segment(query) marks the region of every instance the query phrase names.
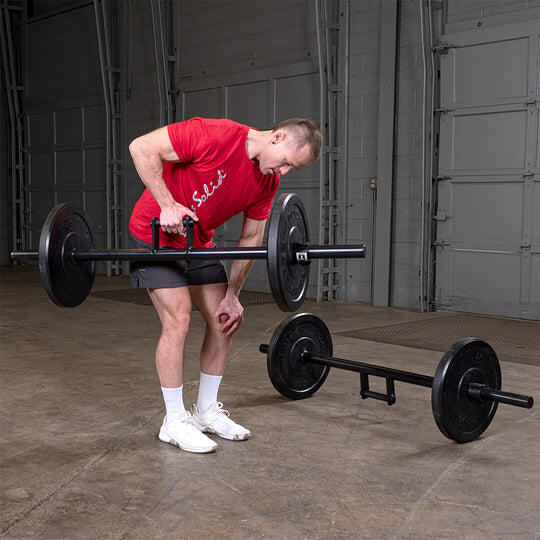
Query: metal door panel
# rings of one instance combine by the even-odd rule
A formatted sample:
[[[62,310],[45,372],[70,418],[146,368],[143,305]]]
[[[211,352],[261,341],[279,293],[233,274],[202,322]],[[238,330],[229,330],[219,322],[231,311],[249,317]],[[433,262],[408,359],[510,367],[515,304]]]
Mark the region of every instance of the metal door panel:
[[[449,260],[449,274],[450,278],[449,287],[450,296],[457,297],[466,297],[474,299],[491,298],[519,303],[520,299],[520,284],[519,280],[508,279],[508,276],[519,275],[521,266],[521,252],[501,251],[475,251],[467,249],[451,249]]]
[[[30,243],[31,249],[39,249],[39,243],[41,230],[44,222],[50,210],[55,204],[55,196],[53,191],[31,191],[28,196],[29,200],[29,205],[32,210],[30,213],[29,225],[30,229]]]
[[[532,208],[533,222],[531,238],[532,244],[540,248],[540,180],[533,183],[533,187]]]
[[[508,98],[526,97],[528,88],[528,38],[520,38],[499,42],[485,43],[454,49],[455,82],[453,99],[454,103],[461,103]]]
[[[82,119],[81,108],[75,108],[77,109],[60,110],[55,113],[55,144],[59,146],[68,145],[80,145],[82,141]]]
[[[229,86],[227,89],[227,117],[237,122],[248,125],[257,129],[267,129],[269,124],[270,103],[269,94],[269,80],[261,81],[244,84]]]
[[[454,123],[452,136],[454,149],[452,162],[454,171],[465,170],[504,169],[523,168],[525,164],[525,141],[527,114],[525,110],[507,112],[457,115],[453,116]]]
[[[29,187],[30,191],[41,190],[52,190],[54,181],[54,163],[52,154],[48,151],[44,151],[40,152],[35,152],[28,155],[28,166],[31,171],[37,174],[30,174],[31,182],[29,182]]]
[[[56,198],[57,204],[68,202],[72,202],[84,207],[84,201],[83,194],[80,190],[74,189],[58,189],[56,192]]]
[[[103,144],[104,140],[104,135],[106,132],[106,118],[105,107],[101,104],[96,105],[83,107],[84,129],[84,136],[83,136],[85,143],[98,143]],[[105,161],[103,161],[103,173],[105,176]]]
[[[474,182],[474,178],[461,178],[452,184],[451,206],[448,212],[451,218],[452,229],[449,233],[455,241],[473,241],[479,238],[497,242],[504,241],[520,242],[522,230],[523,182],[499,182],[495,183],[479,182]],[[498,204],[504,200],[504,205]]]
[[[106,190],[84,190],[84,205],[93,225],[96,238],[97,247],[106,249],[107,245],[107,241],[106,214],[107,210],[106,197]]]
[[[441,86],[441,107],[446,108],[463,105],[471,106],[475,104],[483,106],[493,103],[520,102],[520,98],[503,96],[515,83],[500,82],[511,71],[521,84],[526,79],[528,83],[528,90],[527,95],[531,97],[531,89],[535,89],[538,82],[538,68],[535,63],[538,56],[537,37],[540,21],[536,20],[529,21],[476,29],[441,36],[441,42],[450,44],[447,54],[441,55],[441,76],[446,81]],[[464,97],[477,92],[481,95],[489,95],[492,91],[499,96],[491,99],[482,98],[477,101],[472,101],[472,96],[468,97],[471,101],[461,102],[455,100],[456,95],[455,84],[462,88],[466,88],[471,84],[466,81],[456,81],[456,74],[469,74],[483,90],[469,90]],[[472,62],[472,56],[483,46],[496,43],[502,44],[498,49],[500,55],[493,59],[477,58],[492,64],[499,65],[499,79],[495,78],[495,83],[487,84],[491,77],[495,77],[489,66],[484,67],[480,61]],[[524,71],[516,75],[515,68],[523,65],[521,58],[514,62],[517,49],[522,39],[526,40],[528,49],[525,56],[529,63],[524,67]],[[488,79],[478,78],[471,71],[480,71],[484,70]],[[459,64],[464,61],[469,65],[469,72]],[[507,48],[504,43],[510,43]]]
[[[540,304],[540,252],[534,253],[531,258],[531,303],[536,305]]]
[[[300,117],[312,119],[318,118],[320,113],[319,110],[320,96],[318,77],[318,73],[310,73],[297,76],[277,78],[275,82],[276,106],[276,122],[278,122],[293,117]]]
[[[84,175],[85,187],[100,187],[104,190],[104,180],[106,173],[105,169],[106,157],[106,151],[104,147],[96,148],[86,149],[84,152]]]
[[[50,112],[45,113],[29,115],[28,118],[27,128],[28,132],[28,144],[29,148],[36,149],[42,147],[48,147],[52,145],[54,133],[53,128],[53,120]]]
[[[183,119],[188,119],[197,116],[211,118],[219,118],[224,116],[222,111],[221,98],[221,88],[211,88],[209,89],[198,90],[184,93],[183,106]]]
[[[83,167],[82,154],[82,150],[66,150],[64,151],[58,151],[55,153],[56,157],[56,181],[58,185],[63,185],[67,184],[71,185],[76,184],[80,185],[82,181]]]
[[[532,117],[536,112],[536,123],[537,127],[536,134],[536,142],[535,155],[536,159],[534,161],[535,172],[538,174],[540,171],[540,112],[531,108],[533,113],[529,113]],[[539,74],[539,80],[540,78],[540,72]]]

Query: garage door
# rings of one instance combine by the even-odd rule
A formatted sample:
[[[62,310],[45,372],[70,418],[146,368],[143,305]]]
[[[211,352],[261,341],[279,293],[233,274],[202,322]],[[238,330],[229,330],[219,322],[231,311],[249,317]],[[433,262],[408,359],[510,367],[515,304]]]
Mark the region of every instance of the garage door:
[[[481,29],[443,36],[443,40],[451,46],[441,58],[441,95],[440,158],[439,162],[436,255],[436,298],[438,305],[451,310],[536,319],[540,318],[540,179],[539,172],[540,150],[539,98],[540,90],[540,20]]]

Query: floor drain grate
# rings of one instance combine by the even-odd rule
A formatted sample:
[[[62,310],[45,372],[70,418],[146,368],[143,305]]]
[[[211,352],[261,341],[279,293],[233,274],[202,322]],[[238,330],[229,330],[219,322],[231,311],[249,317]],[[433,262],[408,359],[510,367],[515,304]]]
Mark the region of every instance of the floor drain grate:
[[[458,315],[439,316],[421,320],[383,326],[339,332],[338,335],[417,348],[441,351],[445,351],[455,342],[464,337],[476,337],[487,341],[494,349],[501,360],[524,364],[540,366],[540,322],[498,318],[468,314],[456,314]]]

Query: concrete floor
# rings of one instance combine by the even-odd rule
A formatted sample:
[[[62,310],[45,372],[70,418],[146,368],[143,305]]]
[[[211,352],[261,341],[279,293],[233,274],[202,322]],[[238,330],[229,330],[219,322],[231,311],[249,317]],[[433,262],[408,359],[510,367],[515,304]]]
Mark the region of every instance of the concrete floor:
[[[501,405],[491,425],[480,439],[462,446],[447,440],[438,430],[432,416],[429,389],[396,383],[397,403],[392,408],[376,400],[360,400],[358,375],[333,369],[323,387],[310,399],[292,402],[280,396],[270,384],[258,344],[268,341],[276,325],[286,316],[271,303],[246,307],[245,324],[234,341],[232,358],[219,395],[236,420],[250,428],[254,437],[243,443],[219,440],[219,450],[211,455],[194,455],[160,442],[156,437],[164,411],[152,357],[159,330],[158,320],[151,307],[91,297],[76,309],[60,309],[49,301],[41,285],[36,268],[27,267],[2,271],[1,474],[1,536],[12,538],[394,538],[540,538],[540,420],[538,404],[531,411]],[[343,337],[334,336],[335,355],[432,375],[442,353]],[[317,304],[307,300],[302,309],[320,315],[333,332],[411,320],[422,316],[410,311],[341,304]],[[503,389],[533,395],[539,404],[539,367],[502,362]],[[203,333],[202,315],[194,312],[187,349],[185,393],[186,405],[196,400],[198,377],[198,349]],[[95,289],[127,288],[125,278],[99,278]]]

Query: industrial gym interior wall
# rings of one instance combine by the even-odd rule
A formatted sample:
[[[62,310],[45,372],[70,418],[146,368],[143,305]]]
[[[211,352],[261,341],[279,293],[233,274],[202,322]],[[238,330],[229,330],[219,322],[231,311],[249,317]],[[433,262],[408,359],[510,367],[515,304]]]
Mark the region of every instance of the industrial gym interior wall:
[[[318,91],[314,5],[310,0],[268,0],[254,1],[188,0],[174,4],[176,57],[177,120],[193,114],[227,115],[260,128],[271,126],[273,120],[299,113],[317,118]],[[96,226],[101,246],[105,237],[105,160],[103,95],[93,2],[71,2],[77,9],[44,18],[35,17],[28,20],[27,125],[29,209],[33,248],[45,215],[53,204],[69,197],[86,205]],[[369,252],[365,260],[347,262],[347,300],[370,301],[373,208],[374,192],[369,189],[369,181],[377,172],[379,66],[381,0],[350,0],[350,97],[349,116],[348,207],[341,218],[347,225],[348,242],[365,241]],[[419,252],[421,153],[420,142],[422,135],[421,101],[422,77],[419,0],[402,0],[399,4],[395,153],[391,285],[390,304],[417,308],[419,304]],[[130,140],[160,126],[155,47],[150,2],[129,1],[116,4],[120,13],[116,30],[123,43],[119,60],[125,79],[121,89],[124,133],[123,144],[125,174],[122,195],[122,230],[126,232],[129,214],[143,187],[126,151]],[[447,3],[433,2],[434,8],[446,9],[447,22],[471,24],[481,16],[503,16],[526,9],[539,1],[497,0],[471,3],[451,0]],[[308,206],[313,232],[318,230],[318,168],[290,173],[284,180],[282,189],[300,192]],[[224,243],[233,242],[239,227],[239,222],[217,233]],[[267,286],[261,267],[252,276],[251,286],[259,290]],[[202,91],[214,88],[214,101]]]
[[[11,220],[10,209],[11,197],[9,187],[10,170],[8,164],[9,148],[8,139],[10,136],[10,124],[8,120],[7,99],[5,83],[5,78],[3,74],[3,65],[1,65],[0,88],[0,265],[5,265],[10,263],[9,253],[11,249]]]

